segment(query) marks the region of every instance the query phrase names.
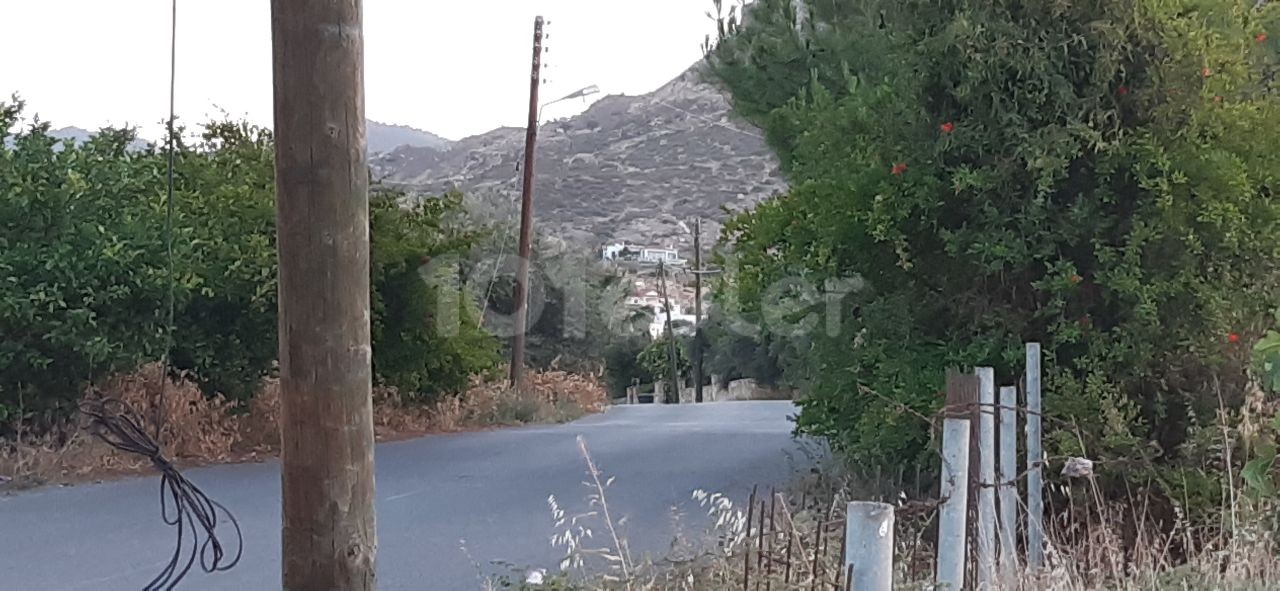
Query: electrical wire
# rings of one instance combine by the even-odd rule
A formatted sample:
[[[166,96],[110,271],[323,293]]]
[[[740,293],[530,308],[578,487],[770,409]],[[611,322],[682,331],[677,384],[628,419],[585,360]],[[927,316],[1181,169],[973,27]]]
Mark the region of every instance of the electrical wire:
[[[156,407],[154,436],[147,433],[137,411],[121,400],[112,398],[86,400],[80,404],[78,411],[88,419],[85,429],[115,450],[147,458],[161,475],[160,500],[162,522],[176,529],[176,545],[164,569],[143,587],[143,591],[170,591],[176,588],[198,562],[205,574],[230,570],[240,561],[243,551],[243,536],[238,522],[226,507],[213,500],[181,474],[163,454],[159,442],[163,431],[168,378],[171,368],[176,312],[176,280],[173,239],[175,211],[176,109],[176,72],[177,0],[171,0],[169,106],[167,129],[167,159],[165,216],[163,239],[165,245],[167,293],[165,305],[165,337],[159,393]],[[236,542],[234,554],[229,554],[218,531],[221,514],[234,530]]]
[[[167,290],[165,336],[164,350],[162,360],[163,371],[157,405],[155,412],[155,439],[160,440],[164,421],[164,412],[168,377],[171,367],[176,301],[176,283],[173,247],[173,231],[175,210],[174,197],[176,90],[176,46],[177,24],[177,0],[172,0],[171,5],[170,73],[169,88],[169,115],[167,123],[167,175],[165,227],[163,231],[166,252],[167,268],[166,274]]]
[[[115,450],[148,458],[161,475],[160,498],[162,520],[168,525],[176,528],[176,546],[166,566],[144,587],[142,591],[169,591],[175,588],[195,565],[198,557],[201,570],[210,574],[229,570],[240,561],[243,551],[243,536],[238,522],[226,507],[212,500],[181,474],[163,454],[158,443],[145,432],[139,414],[126,403],[117,398],[85,400],[78,408],[88,419],[87,430]],[[218,532],[220,513],[234,530],[236,541],[234,554],[229,554]]]
[[[494,262],[494,270],[490,280],[485,291],[481,309],[477,322],[477,326],[482,326],[487,313],[493,288],[501,268],[501,263],[507,256],[507,248],[509,241],[510,233],[504,232],[503,242],[499,250],[499,257]]]

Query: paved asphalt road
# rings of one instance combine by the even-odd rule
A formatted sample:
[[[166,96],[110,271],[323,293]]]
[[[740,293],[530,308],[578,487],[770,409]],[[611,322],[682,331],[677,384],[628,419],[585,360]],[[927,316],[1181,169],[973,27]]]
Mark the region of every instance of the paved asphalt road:
[[[379,588],[385,591],[479,589],[478,571],[505,572],[492,561],[554,569],[561,552],[548,543],[554,531],[546,499],[552,493],[570,513],[586,509],[585,467],[574,440],[582,434],[599,468],[616,479],[608,493],[612,512],[629,516],[626,533],[634,550],[663,555],[674,533],[671,508],[684,512],[683,529],[694,534],[704,526],[701,511],[689,496],[696,489],[719,491],[744,500],[752,485],[784,482],[798,465],[788,417],[794,410],[790,402],[737,402],[678,406],[625,406],[567,425],[436,436],[380,445],[377,450],[377,509]],[[156,478],[138,478],[103,484],[39,489],[0,497],[0,591],[139,590],[161,567],[172,550],[173,532],[159,522]],[[210,576],[198,572],[189,576],[180,589],[245,591],[279,589],[279,476],[276,462],[191,469],[187,476],[236,513],[245,531],[245,558],[233,571]]]

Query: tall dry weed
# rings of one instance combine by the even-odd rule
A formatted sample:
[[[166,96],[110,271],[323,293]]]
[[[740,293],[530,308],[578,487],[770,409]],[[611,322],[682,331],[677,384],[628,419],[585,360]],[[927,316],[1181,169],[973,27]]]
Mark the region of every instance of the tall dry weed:
[[[242,408],[220,396],[206,397],[195,382],[183,376],[166,378],[162,365],[154,362],[128,374],[116,375],[89,389],[85,396],[119,398],[138,412],[148,433],[157,433],[165,456],[181,463],[194,464],[239,461],[276,453],[280,446],[280,385],[277,378],[265,379],[256,395]],[[596,377],[556,372],[529,372],[527,387],[515,391],[502,382],[475,378],[465,393],[446,397],[431,406],[414,403],[393,388],[375,387],[373,393],[375,433],[380,440],[501,425],[562,421],[605,409],[608,394]],[[17,437],[0,441],[0,486],[31,486],[53,481],[75,481],[99,476],[148,469],[149,461],[118,453],[82,431],[73,419],[38,435],[16,428]]]

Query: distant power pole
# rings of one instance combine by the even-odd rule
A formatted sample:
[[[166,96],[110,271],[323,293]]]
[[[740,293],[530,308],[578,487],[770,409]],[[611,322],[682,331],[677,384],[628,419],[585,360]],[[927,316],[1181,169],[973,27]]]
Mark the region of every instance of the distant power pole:
[[[518,252],[518,264],[515,288],[515,330],[510,367],[510,382],[513,388],[521,383],[525,360],[525,347],[528,324],[528,282],[531,251],[530,245],[533,221],[533,197],[536,143],[538,134],[539,92],[541,77],[541,59],[543,48],[543,36],[544,18],[538,15],[535,20],[528,120],[526,136],[521,203],[521,219]]]
[[[667,394],[669,403],[673,395],[676,403],[680,402],[678,370],[678,357],[676,339],[673,329],[672,318],[672,312],[666,278],[666,268],[663,261],[659,261],[659,273],[666,314],[665,328],[669,344],[669,354],[670,376],[672,388],[672,393]]]
[[[371,399],[370,288],[368,188],[363,71],[362,0],[315,2],[304,0],[271,1],[274,77],[274,117],[279,269],[279,364],[282,412],[282,588],[286,591],[334,590],[370,591],[375,588],[374,443]]]
[[[702,277],[701,236],[701,218],[695,218],[694,233],[694,270],[695,292],[695,323],[693,355],[693,372],[695,387],[695,402],[700,403],[704,402],[703,377],[703,359],[701,323],[702,317]]]
[[[702,314],[703,275],[712,275],[720,272],[717,270],[705,269],[702,264],[701,225],[701,218],[695,218],[694,233],[694,267],[693,272],[695,280],[695,343],[693,355],[695,388],[695,400],[700,403],[704,401],[703,394],[703,335],[701,326]]]

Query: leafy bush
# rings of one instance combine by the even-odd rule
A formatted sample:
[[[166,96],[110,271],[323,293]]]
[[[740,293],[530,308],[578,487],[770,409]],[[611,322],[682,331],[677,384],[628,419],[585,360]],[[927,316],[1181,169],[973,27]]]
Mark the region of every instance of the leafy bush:
[[[1258,497],[1265,497],[1274,502],[1277,491],[1277,445],[1280,441],[1280,410],[1273,405],[1263,405],[1263,425],[1253,438],[1251,459],[1241,471],[1241,476],[1251,493]],[[1263,393],[1273,396],[1280,393],[1280,331],[1280,308],[1276,312],[1276,328],[1268,331],[1254,346],[1254,368],[1258,371]]]
[[[937,410],[945,366],[995,365],[1003,376],[1017,375],[1023,341],[1038,340],[1046,346],[1046,411],[1080,427],[1080,434],[1051,434],[1050,453],[1082,453],[1169,465],[1199,461],[1179,450],[1225,404],[1229,411],[1242,405],[1249,353],[1244,345],[1280,292],[1280,201],[1275,198],[1280,155],[1264,140],[1280,132],[1280,101],[1275,93],[1276,51],[1267,34],[1278,8],[1239,2],[949,0],[812,5],[810,21],[798,24],[788,1],[759,0],[746,27],[731,28],[709,55],[710,70],[729,87],[740,110],[764,126],[791,180],[792,192],[735,219],[725,228],[736,265],[720,292],[731,291],[756,315],[766,287],[798,273],[810,280],[857,277],[868,287],[845,300],[843,329],[834,337],[818,335],[789,373],[810,386],[799,420],[800,430],[824,436],[855,457],[891,465],[928,458],[929,426],[903,412],[904,407],[926,414]]]
[[[14,132],[24,105],[0,103],[0,280],[0,423],[22,408],[25,414],[59,413],[68,409],[87,383],[161,357],[168,339],[169,260],[166,250],[166,156],[153,149],[129,150],[133,135],[130,130],[105,130],[83,145],[52,139],[47,123]],[[243,123],[216,122],[206,125],[196,145],[178,144],[175,157],[175,193],[172,228],[175,317],[172,356],[175,369],[188,372],[208,395],[220,393],[241,403],[252,395],[276,361],[277,307],[273,146],[270,132]],[[451,221],[461,208],[461,196],[453,195],[409,205],[399,192],[376,190],[371,202],[374,363],[379,378],[411,396],[429,397],[465,389],[471,375],[496,368],[498,342],[479,327],[473,303],[458,297],[458,331],[440,331],[434,322],[441,284],[427,282],[420,270],[426,260],[447,253],[467,254],[476,237]]]
[[[1267,330],[1263,338],[1258,341],[1253,349],[1255,367],[1259,372],[1261,380],[1265,388],[1272,392],[1280,394],[1280,309],[1277,309],[1275,317],[1275,328]]]
[[[763,385],[777,385],[783,376],[779,350],[771,345],[783,343],[781,339],[775,341],[771,333],[762,331],[757,335],[735,329],[721,308],[712,307],[703,327],[705,373],[722,376],[724,383],[740,379],[753,379]]]
[[[663,337],[650,343],[639,355],[637,359],[639,365],[645,372],[646,381],[652,382],[669,381],[671,373],[671,336],[664,335]],[[687,349],[687,343],[682,339],[677,338],[676,347],[676,365],[678,374],[682,376],[687,374],[691,366]]]
[[[277,357],[277,305],[274,171],[271,133],[239,122],[213,122],[205,126],[199,144],[179,150],[175,160],[174,262],[178,288],[172,359],[177,368],[190,371],[207,394],[220,393],[237,402],[251,398]],[[163,199],[163,186],[155,186],[157,199]]]
[[[461,297],[455,268],[434,267],[435,276],[429,275],[433,257],[467,252],[474,241],[474,235],[450,225],[447,218],[461,210],[461,196],[455,194],[404,206],[401,193],[383,192],[371,199],[373,294],[374,369],[380,379],[413,399],[433,400],[444,394],[456,394],[466,389],[473,374],[493,372],[499,365],[498,340],[480,327],[479,312],[469,298]]]
[[[158,191],[163,170],[152,154],[129,152],[126,148],[133,135],[127,131],[105,133],[82,145],[50,137],[47,124],[34,124],[29,130],[9,134],[21,115],[22,103],[0,104],[0,263],[0,422],[21,410],[36,413],[70,403],[83,382],[158,357],[164,343],[164,316],[158,303],[165,301],[166,286],[160,218],[163,194]]]
[[[650,340],[644,330],[652,317],[649,311],[624,305],[631,290],[630,279],[616,269],[601,265],[596,254],[576,249],[556,239],[543,236],[536,240],[532,249],[530,305],[531,322],[526,343],[527,364],[536,368],[591,374],[604,370],[611,393],[621,396],[634,378],[644,373],[636,367],[636,356]],[[484,256],[477,268],[483,283],[476,292],[487,296],[487,309],[509,316],[515,310],[514,278],[502,269],[494,276],[494,263],[506,260],[511,245],[506,237],[515,233],[517,228],[499,225],[493,234],[504,236],[477,253]]]
[[[649,375],[648,371],[640,365],[639,357],[651,343],[650,339],[646,336],[635,335],[624,339],[620,339],[606,347],[603,356],[605,365],[608,388],[611,395],[616,397],[625,395],[626,389],[635,381],[645,381]]]

